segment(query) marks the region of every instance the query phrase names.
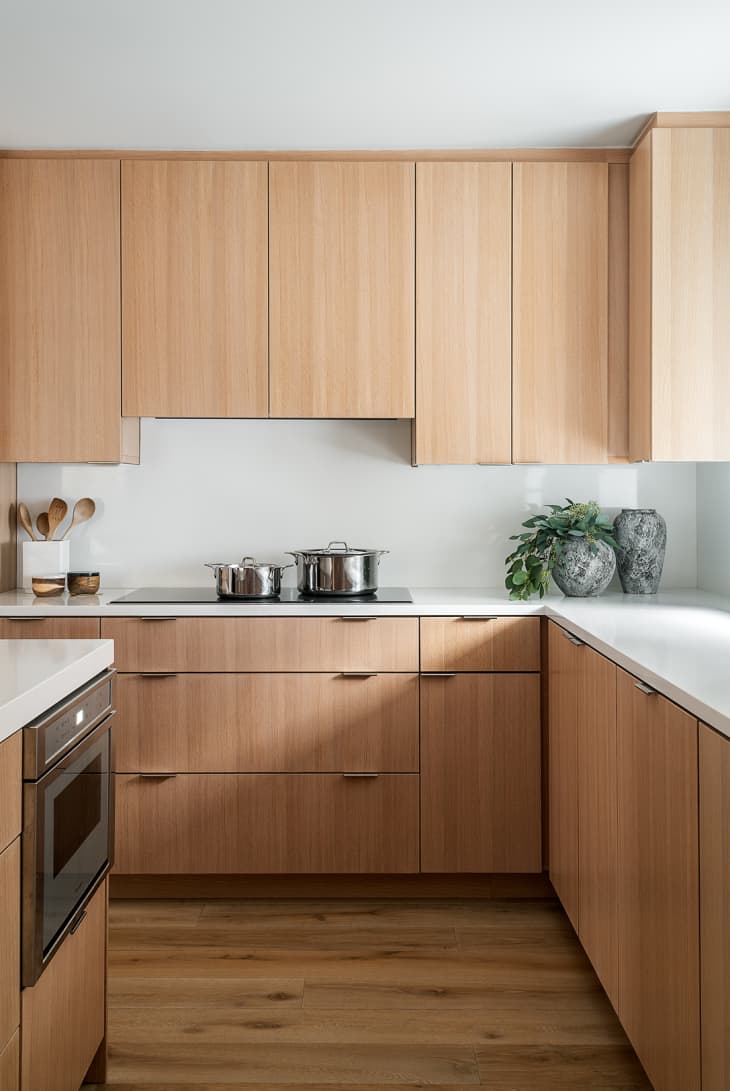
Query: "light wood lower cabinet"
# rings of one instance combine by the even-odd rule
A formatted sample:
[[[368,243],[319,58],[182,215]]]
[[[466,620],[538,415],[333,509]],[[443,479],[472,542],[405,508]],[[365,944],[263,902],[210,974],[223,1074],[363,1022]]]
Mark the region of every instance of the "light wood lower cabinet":
[[[618,823],[619,1017],[656,1091],[698,1091],[700,1086],[698,784],[698,724],[694,718],[658,694],[641,692],[634,677],[619,669],[617,691],[618,727]]]
[[[294,671],[328,672],[341,671],[409,672],[419,670],[418,618],[350,618],[335,617],[179,618],[164,619],[148,618],[101,619],[101,636],[115,640],[115,662],[119,671],[265,672]]]
[[[433,872],[537,872],[541,870],[541,764],[540,691],[538,675],[458,674],[451,677],[425,676],[421,678],[421,870]]]
[[[578,833],[578,674],[580,666],[580,646],[573,643],[566,632],[551,621],[549,625],[548,649],[549,671],[548,685],[549,703],[548,742],[549,875],[556,892],[575,929],[579,928]]]
[[[421,649],[421,669],[425,672],[435,671],[500,672],[512,671],[525,672],[540,670],[540,618],[454,616],[450,617],[422,617],[420,623]]]
[[[418,871],[419,855],[418,775],[402,774],[356,777],[331,774],[183,774],[167,779],[116,774],[116,874],[308,873],[410,873]]]
[[[701,723],[699,731],[700,856],[702,1063],[702,1091],[726,1091],[730,1084],[730,741]]]
[[[65,618],[31,617],[22,616],[17,618],[9,617],[0,618],[0,639],[98,639],[100,631],[100,618],[88,617]]]
[[[22,732],[18,731],[0,744],[0,853],[20,834],[22,825]]]
[[[0,854],[0,1051],[8,1043],[19,1027],[20,1018],[20,838],[16,840]]]
[[[106,891],[105,882],[89,902],[86,916],[75,933],[69,934],[35,986],[22,992],[22,1045],[21,1084],[23,1091],[77,1091],[87,1072],[105,1035]]]
[[[359,771],[419,772],[419,696],[417,675],[399,674],[360,675],[322,674],[193,674],[174,675],[117,675],[115,696],[118,715],[114,726],[116,770],[124,772],[330,772]]]
[[[18,1091],[20,1084],[20,1033],[18,1029],[4,1048],[0,1048],[0,1088],[4,1091]]]

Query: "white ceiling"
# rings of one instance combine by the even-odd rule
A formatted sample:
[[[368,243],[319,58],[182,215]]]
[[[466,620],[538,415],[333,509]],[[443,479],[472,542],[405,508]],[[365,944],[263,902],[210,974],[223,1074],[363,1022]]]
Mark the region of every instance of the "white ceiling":
[[[0,147],[188,149],[380,148],[617,145],[629,144],[647,115],[654,111],[730,108],[730,0],[445,0],[0,0]]]

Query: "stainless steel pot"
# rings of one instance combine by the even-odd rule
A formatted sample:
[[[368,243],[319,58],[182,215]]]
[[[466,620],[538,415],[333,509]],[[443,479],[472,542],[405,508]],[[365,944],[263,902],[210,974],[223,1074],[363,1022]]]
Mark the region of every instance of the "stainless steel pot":
[[[264,599],[277,597],[281,591],[281,573],[294,565],[281,565],[265,562],[260,562],[251,557],[244,557],[239,564],[217,563],[209,563],[205,565],[215,571],[217,594],[223,598],[250,599]]]
[[[297,564],[297,586],[301,594],[319,596],[336,595],[340,596],[369,594],[377,591],[380,558],[388,550],[370,550],[350,547],[346,542],[332,541],[326,548],[290,551]]]

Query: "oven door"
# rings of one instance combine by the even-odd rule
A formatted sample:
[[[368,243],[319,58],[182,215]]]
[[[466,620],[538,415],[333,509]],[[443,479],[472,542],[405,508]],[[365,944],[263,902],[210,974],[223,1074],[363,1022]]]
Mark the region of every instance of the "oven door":
[[[33,985],[69,930],[75,926],[80,912],[111,866],[113,846],[113,778],[111,774],[111,729],[113,711],[99,725],[38,781],[24,784],[22,958],[23,987]]]

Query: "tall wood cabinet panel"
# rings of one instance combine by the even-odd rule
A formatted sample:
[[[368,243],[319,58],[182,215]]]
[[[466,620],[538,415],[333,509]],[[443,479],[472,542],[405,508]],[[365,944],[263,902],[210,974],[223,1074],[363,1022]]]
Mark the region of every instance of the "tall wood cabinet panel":
[[[608,164],[539,162],[513,164],[513,461],[519,463],[606,463],[608,455],[608,393],[607,378],[608,322]]]
[[[13,589],[16,585],[16,562],[17,558],[16,537],[16,486],[17,466],[13,463],[0,463],[0,591]]]
[[[550,622],[548,640],[548,756],[549,876],[558,896],[576,931],[579,925],[578,844],[578,673],[580,668],[579,647],[571,642],[563,630]]]
[[[704,725],[699,727],[700,848],[702,1071],[702,1091],[725,1091],[730,1085],[730,741]]]
[[[18,1029],[3,1050],[0,1046],[0,1087],[5,1091],[18,1091],[20,1084],[20,1033]]]
[[[611,163],[608,168],[608,337],[607,350],[608,372],[608,462],[626,463],[629,458],[629,309],[629,163]]]
[[[416,463],[509,463],[511,459],[511,261],[512,167],[510,163],[422,162],[416,165],[416,426],[415,459]]]
[[[22,818],[22,733],[18,731],[0,744],[0,851],[4,850],[21,832]]]
[[[623,1025],[653,1085],[661,1091],[696,1091],[700,1088],[698,782],[698,724],[694,718],[660,695],[642,693],[633,677],[619,669],[617,687],[618,848],[619,990],[618,1012]]]
[[[727,256],[730,251],[730,128],[654,128],[642,141],[631,159],[631,454],[634,459],[689,461],[730,459],[730,442],[726,409],[730,396],[730,279]]]
[[[425,872],[539,872],[542,867],[541,826],[541,762],[540,683],[538,674],[460,674],[449,677],[421,676],[421,870]]]
[[[273,417],[336,417],[407,418],[414,416],[414,286],[415,261],[414,164],[402,162],[307,162],[271,162],[270,169],[270,410]]]
[[[0,461],[33,462],[138,462],[138,420],[122,421],[120,317],[120,162],[106,159],[0,159],[0,369]]]
[[[268,415],[268,257],[267,253],[268,171],[266,162],[135,160],[122,162],[122,307],[124,355],[123,402],[125,413],[135,416],[182,417],[264,417]]]
[[[0,1052],[15,1034],[20,1022],[20,903],[21,899],[20,884],[20,839],[16,838],[0,855]]]

